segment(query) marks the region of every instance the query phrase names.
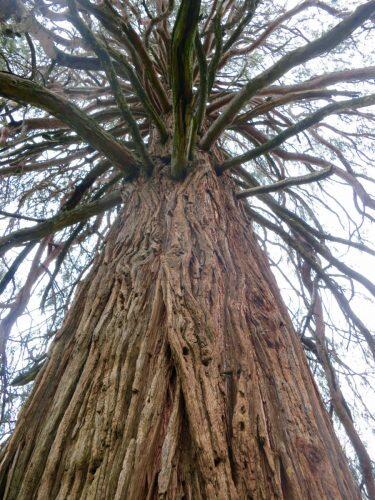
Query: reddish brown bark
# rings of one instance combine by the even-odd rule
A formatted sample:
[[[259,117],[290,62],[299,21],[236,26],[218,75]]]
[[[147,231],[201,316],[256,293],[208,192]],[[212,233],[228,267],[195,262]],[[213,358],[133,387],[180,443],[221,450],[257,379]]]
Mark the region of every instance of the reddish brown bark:
[[[49,361],[39,376],[29,400],[21,413],[17,427],[3,455],[0,474],[2,497],[9,499],[63,499],[67,498],[128,499],[178,498],[199,499],[358,499],[359,495],[307,365],[305,357],[268,267],[227,177],[217,178],[204,157],[183,183],[172,182],[161,169],[152,180],[140,180],[124,191],[125,207],[108,237],[104,253],[98,257],[89,277],[81,284],[69,313],[51,349]]]

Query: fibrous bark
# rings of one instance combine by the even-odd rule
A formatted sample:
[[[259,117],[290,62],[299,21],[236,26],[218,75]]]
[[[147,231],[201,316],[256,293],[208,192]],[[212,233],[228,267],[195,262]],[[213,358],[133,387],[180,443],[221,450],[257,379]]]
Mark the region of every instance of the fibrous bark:
[[[153,179],[138,179],[124,189],[124,207],[108,237],[103,254],[98,257],[89,275],[80,286],[67,317],[52,346],[49,357],[21,414],[15,431],[3,454],[0,474],[2,498],[11,499],[63,499],[67,498],[128,499],[178,498],[199,499],[358,499],[359,495],[310,372],[302,349],[276,287],[265,257],[258,246],[232,184],[226,174],[217,178],[207,155],[200,155],[196,167],[181,184],[172,181],[161,166],[156,166]]]

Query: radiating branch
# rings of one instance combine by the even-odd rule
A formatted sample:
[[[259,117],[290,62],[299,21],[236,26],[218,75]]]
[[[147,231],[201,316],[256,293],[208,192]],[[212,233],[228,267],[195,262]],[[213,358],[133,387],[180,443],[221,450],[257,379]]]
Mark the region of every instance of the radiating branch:
[[[259,194],[262,201],[268,205],[274,212],[280,218],[293,230],[301,234],[305,241],[314,248],[314,250],[327,260],[331,264],[341,271],[343,274],[352,278],[360,283],[375,297],[375,285],[367,278],[358,272],[346,265],[345,263],[333,256],[329,249],[318,241],[314,234],[312,234],[296,215],[286,208],[280,205],[267,193]],[[246,173],[246,177],[251,180],[251,184],[257,187],[259,184],[250,174]]]
[[[196,146],[196,139],[202,125],[205,115],[208,96],[208,76],[207,72],[208,70],[206,57],[198,32],[196,35],[195,42],[199,71],[199,83],[198,94],[196,97],[196,112],[192,119],[190,142],[188,145],[188,160],[192,159],[194,147]]]
[[[354,109],[369,106],[375,103],[375,94],[369,94],[371,95],[333,103],[326,106],[313,113],[285,130],[263,144],[244,154],[226,161],[216,168],[219,175],[220,174],[227,169],[256,158],[261,155],[266,153],[279,146],[289,138],[294,136],[307,129],[320,121],[327,116],[348,109]]]
[[[265,193],[261,194],[257,193],[264,203],[270,207],[274,213],[280,217],[280,214],[284,215],[285,219],[284,220],[294,221],[298,226],[303,228],[320,241],[325,240],[354,248],[362,252],[368,253],[370,255],[375,256],[375,250],[362,243],[357,242],[336,236],[326,232],[321,229],[317,229],[310,225],[304,220],[300,218],[297,214],[280,205],[271,197]],[[261,187],[254,177],[242,168],[236,169],[237,174],[246,179],[246,182],[256,186]]]
[[[102,212],[112,208],[121,203],[122,200],[120,191],[114,191],[97,201],[83,205],[68,211],[63,211],[51,218],[43,222],[29,228],[24,228],[7,235],[0,238],[0,254],[2,254],[8,249],[12,247],[17,246],[29,241],[34,241],[43,237],[61,230],[67,227],[87,219]]]
[[[68,4],[72,22],[81,34],[84,39],[88,42],[100,60],[109,82],[122,115],[133,139],[137,153],[142,161],[142,170],[148,175],[152,174],[153,166],[151,158],[144,144],[136,121],[133,116],[123,92],[118,81],[116,73],[108,53],[105,48],[97,39],[88,27],[84,24],[79,15],[76,7],[75,0],[68,0]]]
[[[371,1],[359,6],[353,13],[333,28],[317,39],[293,51],[281,58],[278,62],[250,81],[238,92],[211,126],[206,133],[201,142],[201,146],[204,150],[208,150],[213,143],[248,101],[261,89],[275,81],[291,69],[323,53],[331,50],[338,45],[344,40],[357,28],[373,15],[375,11],[375,0]]]
[[[188,162],[190,140],[192,132],[193,104],[193,94],[192,90],[193,78],[193,58],[196,33],[200,10],[200,0],[182,0],[177,15],[173,31],[172,39],[171,58],[171,72],[173,103],[174,125],[172,158],[171,173],[173,178],[180,179],[185,176]]]
[[[94,120],[84,113],[76,106],[66,99],[35,83],[9,73],[0,72],[0,95],[9,99],[24,103],[30,104],[45,110],[66,124],[93,147],[102,153],[116,165],[126,175],[135,175],[138,170],[136,160],[128,149],[117,141],[107,132],[98,125]]]
[[[239,199],[254,196],[261,194],[279,191],[288,187],[297,185],[306,184],[319,181],[329,176],[333,173],[332,167],[329,167],[320,171],[300,176],[292,177],[284,179],[274,183],[268,185],[260,186],[244,190],[236,193],[236,197]]]
[[[153,105],[142,84],[125,56],[108,46],[107,49],[114,60],[112,63],[115,69],[116,62],[124,69],[135,92],[139,98],[146,111],[158,130],[160,135],[160,139],[162,143],[166,142],[168,138],[168,132],[164,122],[159,114]]]
[[[156,73],[154,64],[149,55],[140,37],[130,24],[124,21],[117,13],[109,3],[98,5],[93,4],[87,0],[79,0],[79,3],[90,12],[102,23],[105,28],[125,43],[132,56],[134,63],[141,62],[145,69],[146,75],[150,80],[159,100],[162,110],[166,112],[170,110],[170,103],[167,94]]]

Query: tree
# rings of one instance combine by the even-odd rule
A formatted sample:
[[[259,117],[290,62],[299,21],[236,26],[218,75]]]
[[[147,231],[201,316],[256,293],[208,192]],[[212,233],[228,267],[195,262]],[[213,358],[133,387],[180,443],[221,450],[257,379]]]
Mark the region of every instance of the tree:
[[[372,33],[375,1],[366,2],[349,13],[336,2],[305,1],[288,10],[268,0],[217,1],[181,0],[95,2],[88,0],[54,2],[1,0],[2,39],[0,85],[2,126],[0,164],[4,232],[0,240],[2,258],[0,343],[3,423],[8,423],[0,459],[0,489],[2,498],[195,498],[346,498],[375,497],[371,459],[361,437],[359,414],[369,415],[357,381],[368,383],[375,350],[374,338],[356,308],[360,294],[374,295],[375,288],[369,277],[359,271],[361,257],[375,254],[366,241],[365,231],[375,205],[369,190],[372,181],[366,170],[371,153],[374,94],[370,92],[375,70],[363,53]],[[334,430],[334,418],[350,439],[354,466],[350,467]],[[296,300],[288,312],[281,296],[280,283],[288,283]],[[38,301],[37,323],[22,329],[21,320]],[[33,378],[37,378],[13,428],[11,422]],[[341,233],[329,229],[332,215],[341,221]],[[359,261],[357,266],[341,252],[345,249]],[[356,394],[356,401],[349,403],[347,394]],[[271,272],[271,264],[279,277],[279,285]],[[346,349],[354,355],[348,364]]]

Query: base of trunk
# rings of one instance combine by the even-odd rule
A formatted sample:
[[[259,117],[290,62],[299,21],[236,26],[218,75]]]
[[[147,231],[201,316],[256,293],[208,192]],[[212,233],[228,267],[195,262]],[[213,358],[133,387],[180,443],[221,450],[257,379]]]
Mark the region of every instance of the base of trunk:
[[[104,253],[97,260],[88,278],[81,284],[69,313],[51,348],[50,359],[36,381],[32,394],[22,411],[15,431],[3,454],[1,469],[1,497],[9,499],[63,499],[67,498],[128,499],[178,498],[199,499],[357,499],[359,495],[307,365],[305,357],[269,270],[239,204],[234,200],[232,187],[226,176],[216,178],[207,159],[202,159],[202,165],[181,184],[174,183],[160,171],[152,181],[137,180],[136,190],[130,186],[124,194],[127,204],[108,237]]]

